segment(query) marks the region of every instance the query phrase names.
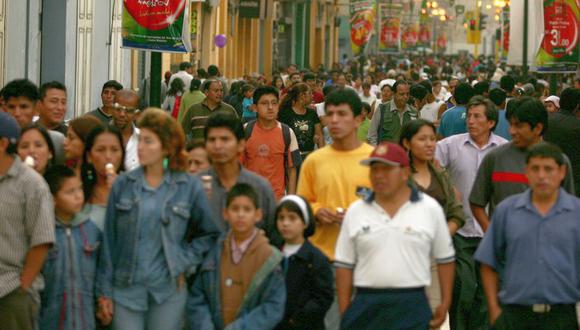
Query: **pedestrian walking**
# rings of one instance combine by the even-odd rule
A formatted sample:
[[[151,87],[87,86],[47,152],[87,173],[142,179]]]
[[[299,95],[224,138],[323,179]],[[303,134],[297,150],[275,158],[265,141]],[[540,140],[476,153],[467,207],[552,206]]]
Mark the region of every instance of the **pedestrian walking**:
[[[308,239],[315,231],[315,220],[310,206],[304,198],[297,195],[287,195],[281,199],[276,210],[276,222],[278,231],[285,241],[281,247],[284,256],[282,267],[284,272],[287,291],[287,299],[284,319],[276,328],[277,330],[292,329],[301,329],[324,330],[324,317],[333,302],[334,292],[332,283],[333,279],[330,263],[324,254],[310,243]]]
[[[485,155],[495,148],[509,142],[493,132],[499,120],[498,110],[491,101],[481,96],[475,96],[468,102],[466,112],[468,133],[454,135],[439,141],[437,144],[435,157],[441,166],[445,168],[459,193],[463,204],[463,211],[466,217],[465,225],[457,231],[453,238],[456,255],[456,273],[452,304],[450,311],[450,324],[452,329],[484,329],[487,325],[487,310],[478,268],[473,256],[484,234],[480,226],[473,216],[469,204],[469,195],[479,167]]]
[[[46,285],[41,295],[41,303],[40,316],[38,324],[41,330],[72,329],[95,329],[95,293],[96,272],[103,232],[86,214],[81,212],[84,202],[83,183],[73,170],[63,165],[57,165],[46,170],[45,177],[54,199],[55,209],[55,229],[56,237],[55,242],[48,254],[42,273],[46,281]]]
[[[512,195],[501,202],[493,214],[490,226],[475,255],[475,259],[481,263],[481,273],[489,311],[490,324],[496,329],[561,329],[571,330],[578,329],[575,306],[580,299],[580,287],[577,282],[580,265],[580,223],[577,218],[580,211],[580,200],[561,187],[568,168],[565,163],[562,151],[556,146],[545,143],[533,145],[527,152],[525,174],[529,181],[529,189],[519,194]]]
[[[274,191],[277,201],[287,193],[292,194],[296,193],[297,176],[297,170],[300,166],[302,161],[295,133],[286,125],[276,120],[279,111],[278,92],[274,87],[260,87],[254,92],[253,105],[257,114],[257,120],[247,123],[245,127],[246,146],[242,155],[242,164],[252,171],[267,179],[270,183]]]
[[[39,292],[44,286],[44,282],[40,272],[48,252],[54,241],[54,213],[53,200],[47,185],[42,176],[33,169],[22,163],[16,154],[16,147],[20,134],[20,128],[16,120],[7,113],[0,112],[0,216],[2,223],[0,230],[0,325],[8,329],[36,329],[40,300]]]
[[[469,198],[471,208],[473,215],[485,232],[489,224],[489,217],[500,202],[509,196],[523,192],[528,188],[528,180],[525,174],[526,153],[528,148],[540,142],[548,124],[547,112],[540,101],[529,97],[523,97],[509,102],[512,110],[507,112],[507,118],[510,123],[510,133],[512,137],[512,141],[496,148],[486,155],[479,168]],[[571,193],[575,192],[569,160],[565,157],[565,162],[567,167],[566,176],[563,183],[565,189]],[[489,204],[489,212],[485,209]]]
[[[376,145],[383,141],[389,141],[398,143],[402,126],[412,120],[419,118],[419,114],[414,108],[407,104],[410,96],[410,88],[409,83],[403,80],[398,80],[393,86],[393,99],[389,102],[381,104],[378,109],[373,115],[368,132],[368,140],[371,145]]]
[[[140,119],[139,155],[141,167],[118,177],[112,187],[107,208],[103,246],[98,269],[97,295],[99,306],[99,317],[105,324],[112,319],[112,329],[181,329],[187,297],[186,280],[202,262],[205,255],[213,245],[219,232],[210,215],[210,210],[200,181],[186,173],[187,159],[184,151],[185,137],[177,122],[161,109],[148,109]],[[191,234],[192,240],[186,240],[187,234]]]
[[[230,224],[228,231],[223,234],[209,253],[196,276],[188,301],[187,314],[190,329],[272,329],[282,320],[286,298],[286,289],[280,263],[283,257],[279,250],[270,244],[268,240],[256,225],[262,218],[257,192],[250,184],[238,183],[228,193],[226,205],[223,211],[224,217]]]
[[[370,179],[374,192],[366,198],[356,201],[347,210],[337,243],[335,261],[337,290],[342,318],[341,329],[416,329],[437,328],[444,322],[451,300],[454,271],[454,251],[442,208],[436,200],[408,185],[411,170],[409,160],[403,148],[393,143],[383,142],[361,163],[370,166]],[[424,289],[430,284],[430,256],[435,258],[440,276],[441,302],[432,316]],[[351,302],[354,286],[356,291]]]

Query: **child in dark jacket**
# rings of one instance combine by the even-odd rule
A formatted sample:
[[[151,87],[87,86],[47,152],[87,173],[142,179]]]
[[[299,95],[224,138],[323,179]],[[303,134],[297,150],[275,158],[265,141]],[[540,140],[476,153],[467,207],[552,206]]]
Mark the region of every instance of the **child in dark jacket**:
[[[258,195],[252,186],[241,182],[234,186],[227,195],[226,204],[223,215],[230,225],[230,230],[219,239],[215,248],[209,252],[195,278],[193,287],[190,291],[187,307],[188,325],[189,329],[261,329],[265,330],[274,329],[283,317],[286,298],[286,291],[283,274],[280,265],[282,256],[278,249],[270,245],[264,234],[255,225],[263,218],[258,203]]]
[[[308,241],[307,237],[313,235],[315,228],[313,212],[305,199],[296,195],[287,195],[281,199],[276,211],[276,219],[277,229],[286,242],[280,247],[285,257],[282,263],[286,277],[287,297],[287,302],[283,321],[275,329],[324,329],[324,318],[333,301],[334,296],[333,289],[333,277],[330,264],[325,255]]]
[[[56,231],[56,239],[54,245],[49,252],[42,271],[46,285],[44,290],[41,294],[41,304],[39,324],[39,329],[95,329],[95,303],[94,290],[97,259],[100,244],[102,240],[102,231],[81,211],[84,203],[84,197],[81,180],[76,175],[73,170],[63,165],[56,165],[46,170],[45,178],[54,197],[55,205]]]

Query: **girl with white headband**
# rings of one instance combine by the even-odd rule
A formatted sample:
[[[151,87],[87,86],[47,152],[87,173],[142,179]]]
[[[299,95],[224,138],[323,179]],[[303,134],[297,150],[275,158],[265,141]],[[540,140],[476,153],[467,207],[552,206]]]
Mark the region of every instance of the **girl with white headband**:
[[[287,301],[284,319],[276,329],[324,329],[324,317],[331,305],[334,297],[333,286],[333,278],[330,263],[324,254],[306,239],[314,234],[315,222],[311,207],[303,197],[296,195],[287,195],[281,199],[275,213],[277,230],[284,239],[284,244],[280,247],[285,257],[282,262],[282,267],[285,273],[287,290]]]

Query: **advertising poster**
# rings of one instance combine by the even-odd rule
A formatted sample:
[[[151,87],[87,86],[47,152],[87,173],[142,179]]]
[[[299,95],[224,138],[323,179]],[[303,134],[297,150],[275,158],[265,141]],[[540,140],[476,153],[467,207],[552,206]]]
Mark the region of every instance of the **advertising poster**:
[[[428,25],[426,24],[420,24],[419,35],[418,46],[420,47],[429,48],[431,45],[431,31]]]
[[[506,62],[507,60],[509,48],[510,38],[509,40],[510,32],[510,10],[507,6],[503,8],[501,19],[502,17],[501,34],[501,49],[500,58],[502,62]]]
[[[539,50],[535,59],[535,66],[537,71],[548,72],[576,72],[580,58],[579,35],[579,23],[580,15],[579,2],[575,0],[544,0],[544,36]]]
[[[354,56],[360,55],[363,51],[371,37],[375,26],[376,8],[376,0],[350,0],[350,8],[351,44],[352,51]]]
[[[189,0],[124,0],[123,5],[122,28],[122,44],[124,48],[130,48],[155,51],[185,53],[192,50],[190,37]]]
[[[419,23],[409,23],[404,26],[401,38],[401,48],[404,50],[415,50],[418,44],[419,38]]]
[[[398,53],[400,49],[401,15],[402,6],[397,4],[393,5],[389,4],[379,4],[379,26],[380,30],[379,47],[379,51],[387,53]]]

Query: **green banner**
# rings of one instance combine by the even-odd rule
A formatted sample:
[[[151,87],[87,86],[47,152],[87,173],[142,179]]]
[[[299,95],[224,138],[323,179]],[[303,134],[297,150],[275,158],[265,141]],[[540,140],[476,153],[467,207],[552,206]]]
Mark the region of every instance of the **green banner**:
[[[123,8],[122,25],[122,44],[124,48],[129,48],[158,51],[163,52],[171,52],[186,53],[192,50],[190,37],[189,0],[125,0]]]
[[[580,13],[580,6],[576,0],[544,0],[544,35],[541,46],[536,56],[535,62],[536,70],[542,72],[576,72],[580,60],[579,29]]]

